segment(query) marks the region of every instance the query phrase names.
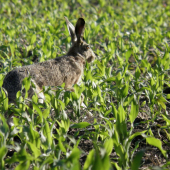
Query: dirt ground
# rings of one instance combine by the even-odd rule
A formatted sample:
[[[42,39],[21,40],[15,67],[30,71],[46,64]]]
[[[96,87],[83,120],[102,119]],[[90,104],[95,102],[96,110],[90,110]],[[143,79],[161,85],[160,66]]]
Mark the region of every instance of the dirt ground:
[[[163,128],[160,128],[166,125],[166,123],[162,118],[158,116],[158,117],[154,122],[150,122],[149,118],[147,114],[147,109],[149,109],[147,105],[140,109],[140,112],[134,123],[134,129],[132,133],[133,134],[136,132],[140,132],[146,130],[150,128],[155,138],[160,139],[162,143],[162,148],[167,151],[168,157],[169,159],[170,157],[170,140],[168,139],[166,134]],[[133,150],[138,142],[139,146],[135,152],[136,153],[142,150],[144,154],[142,158],[141,163],[140,170],[145,170],[150,169],[157,170],[161,167],[166,163],[166,159],[165,158],[159,149],[148,144],[147,144],[145,139],[141,136],[137,136],[132,142],[131,144],[131,148],[129,149]],[[92,141],[86,139],[82,139],[79,145],[79,149],[83,151],[84,152],[81,157],[80,160],[81,165],[83,166],[87,156],[90,150],[93,149],[93,145]],[[113,147],[113,150],[110,156],[110,159],[115,161],[118,158],[114,149]],[[75,129],[70,129],[68,133],[69,135],[73,135],[78,131]],[[78,138],[86,133],[84,132],[86,131],[80,131],[79,134]],[[170,105],[168,104],[166,105],[167,109],[167,112],[170,113]],[[89,131],[95,131],[95,129],[90,127]],[[130,129],[130,124],[127,124],[127,128]]]
[[[143,157],[142,157],[140,169],[142,170],[145,169],[156,169],[160,167],[166,163],[166,160],[159,149],[150,145],[146,143],[146,140],[141,136],[135,137],[131,144],[131,150],[133,150],[138,142],[139,146],[135,152],[136,153],[139,151],[143,151],[144,153]],[[160,127],[167,125],[166,124],[166,122],[162,119],[156,119],[154,123],[148,123],[146,122],[150,120],[148,118],[146,115],[142,114],[142,109],[147,110],[147,106],[144,107],[146,108],[141,108],[140,111],[141,111],[136,119],[134,123],[134,129],[132,133],[139,132],[140,132],[149,128],[151,128],[153,134],[156,138],[161,140],[162,142],[162,146],[167,152],[169,158],[170,156],[170,141],[169,141],[165,132],[163,128]],[[93,149],[93,143],[89,139],[83,138],[80,142],[78,147],[82,152],[80,159],[80,163],[83,168],[83,166],[85,161],[89,152],[89,151]],[[86,130],[79,131],[79,135],[76,137],[77,139],[82,136],[88,131],[94,131],[96,130],[92,127],[91,127]],[[115,161],[118,158],[114,149],[113,147],[113,150],[110,156],[110,159]],[[75,136],[75,133],[77,133],[77,129],[69,129],[68,134],[68,135]],[[6,156],[6,157],[10,157],[14,154],[14,150],[9,150]],[[19,138],[18,137],[14,137],[14,141],[19,143],[21,142]],[[168,113],[170,109],[170,105],[168,103],[167,108]],[[131,129],[130,128],[130,124],[127,124],[127,128]],[[5,167],[8,169],[8,166]]]

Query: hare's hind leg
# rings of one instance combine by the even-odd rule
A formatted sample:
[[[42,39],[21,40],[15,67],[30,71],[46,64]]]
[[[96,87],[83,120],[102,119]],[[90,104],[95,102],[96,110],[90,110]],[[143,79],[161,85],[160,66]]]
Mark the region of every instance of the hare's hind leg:
[[[75,91],[73,87],[74,84],[76,84],[80,83],[81,79],[81,70],[77,70],[76,72],[73,72],[71,76],[67,76],[64,78],[65,86],[65,90],[71,91],[74,92]]]
[[[73,80],[72,79],[72,82],[70,78],[65,78],[65,85],[64,89],[67,91],[75,92],[73,91],[75,91],[73,87],[72,88],[73,82],[72,84]]]

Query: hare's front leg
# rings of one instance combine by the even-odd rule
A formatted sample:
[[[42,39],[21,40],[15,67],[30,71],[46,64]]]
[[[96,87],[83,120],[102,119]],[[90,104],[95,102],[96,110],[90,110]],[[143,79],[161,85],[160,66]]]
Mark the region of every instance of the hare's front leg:
[[[73,84],[71,82],[70,78],[65,78],[65,85],[64,89],[67,91],[75,92],[73,91],[75,91],[73,87],[72,88]]]
[[[67,91],[75,92],[73,91],[75,91],[73,87],[71,86],[66,86],[66,84],[64,89]]]
[[[76,78],[77,80],[76,76],[78,75],[73,74],[73,75],[69,77],[70,76],[66,76],[64,80],[65,84],[65,90],[68,91],[74,92],[75,91],[73,87],[73,85],[77,83]]]
[[[43,89],[37,85],[37,84],[33,79],[31,80],[34,85],[35,85],[35,90],[34,88],[36,95],[37,93],[39,103],[43,104],[45,99],[44,92],[43,94]],[[33,91],[33,90],[32,89],[32,91]],[[33,95],[33,94],[32,93],[32,95]]]

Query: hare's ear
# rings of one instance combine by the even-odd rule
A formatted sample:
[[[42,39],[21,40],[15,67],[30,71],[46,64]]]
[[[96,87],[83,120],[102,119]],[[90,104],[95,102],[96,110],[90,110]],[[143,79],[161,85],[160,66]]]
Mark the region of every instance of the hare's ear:
[[[70,23],[67,17],[64,17],[66,21],[67,26],[71,39],[72,43],[76,41],[75,28],[72,24],[71,21]]]
[[[83,37],[85,25],[85,22],[83,18],[79,18],[76,24],[75,30],[76,38],[77,36],[77,41],[80,41],[80,38]]]

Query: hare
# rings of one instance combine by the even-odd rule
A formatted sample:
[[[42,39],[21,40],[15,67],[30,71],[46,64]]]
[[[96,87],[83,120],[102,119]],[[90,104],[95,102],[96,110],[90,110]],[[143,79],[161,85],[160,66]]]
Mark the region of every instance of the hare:
[[[43,103],[45,98],[42,92],[43,86],[59,86],[65,83],[65,89],[70,91],[74,91],[73,85],[78,83],[81,79],[83,73],[84,67],[85,62],[92,62],[96,57],[93,51],[90,47],[84,40],[83,35],[85,26],[85,22],[83,18],[78,19],[75,28],[69,20],[65,17],[66,22],[69,33],[71,37],[72,45],[70,49],[68,50],[67,54],[61,57],[58,57],[54,59],[48,60],[44,62],[36,63],[32,65],[24,66],[13,70],[8,73],[5,78],[2,86],[8,93],[9,102],[15,102],[16,97],[16,93],[21,90],[22,86],[22,82],[25,77],[31,76],[31,80],[35,86],[35,91],[40,99],[41,97]],[[34,90],[31,86],[28,92],[28,98],[32,98]]]

